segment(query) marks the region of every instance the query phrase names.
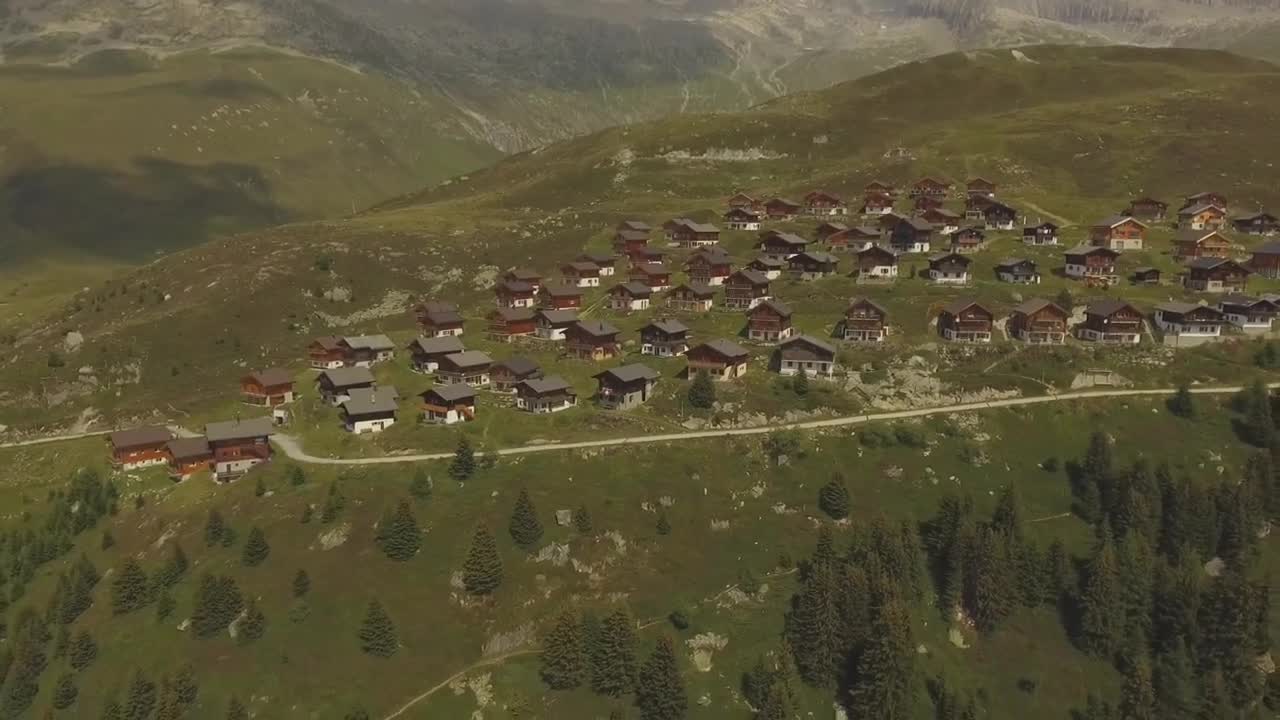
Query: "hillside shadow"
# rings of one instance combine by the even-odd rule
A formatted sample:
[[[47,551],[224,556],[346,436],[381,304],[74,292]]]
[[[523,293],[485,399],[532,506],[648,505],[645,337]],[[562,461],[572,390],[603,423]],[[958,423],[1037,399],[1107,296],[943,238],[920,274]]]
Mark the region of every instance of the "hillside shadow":
[[[195,245],[220,235],[294,220],[296,214],[277,203],[271,184],[259,168],[243,164],[221,163],[205,166],[189,165],[151,157],[137,157],[129,173],[77,165],[54,165],[23,169],[6,178],[0,188],[0,226],[12,226],[42,242],[120,260],[137,260],[157,250],[169,250]]]

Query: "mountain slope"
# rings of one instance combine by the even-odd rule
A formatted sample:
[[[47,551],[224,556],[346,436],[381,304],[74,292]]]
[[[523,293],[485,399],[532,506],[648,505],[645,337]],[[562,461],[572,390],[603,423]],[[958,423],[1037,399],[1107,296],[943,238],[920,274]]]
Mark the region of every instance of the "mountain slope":
[[[389,202],[349,220],[295,225],[222,240],[159,260],[121,282],[86,290],[50,320],[24,330],[0,370],[0,422],[21,427],[67,422],[88,405],[110,417],[170,406],[193,410],[220,401],[242,367],[295,362],[311,334],[412,328],[408,310],[414,296],[454,298],[478,316],[497,269],[526,263],[548,272],[584,247],[603,248],[619,218],[638,217],[657,222],[678,214],[714,219],[733,190],[797,196],[818,186],[852,196],[873,177],[903,183],[928,173],[959,180],[970,173],[991,176],[1014,205],[1083,223],[1113,212],[1133,192],[1173,198],[1211,185],[1243,206],[1280,206],[1273,127],[1280,121],[1280,69],[1265,63],[1211,51],[1046,47],[947,55],[818,92],[787,97],[744,113],[682,117],[603,132],[514,156],[480,173]],[[746,253],[752,234],[739,232],[727,240]],[[82,333],[83,345],[64,345],[65,332]],[[50,368],[44,360],[54,350],[66,364]],[[76,373],[81,365],[91,366],[92,383]]]

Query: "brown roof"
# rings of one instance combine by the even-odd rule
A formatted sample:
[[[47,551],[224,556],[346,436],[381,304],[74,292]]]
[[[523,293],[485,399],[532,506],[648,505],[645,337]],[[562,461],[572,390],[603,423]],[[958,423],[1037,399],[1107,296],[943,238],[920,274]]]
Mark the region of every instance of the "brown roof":
[[[263,386],[267,387],[271,387],[293,383],[293,376],[289,371],[279,368],[271,368],[251,373],[248,377]]]
[[[980,302],[972,298],[957,298],[943,307],[942,311],[947,314],[956,315],[971,307],[976,305],[990,313],[989,309]]]
[[[109,439],[113,447],[120,449],[136,448],[163,444],[169,441],[173,436],[167,428],[160,426],[145,426],[110,433]]]
[[[167,449],[175,460],[188,460],[199,459],[211,455],[212,451],[207,438],[203,436],[197,437],[171,439],[167,444]]]

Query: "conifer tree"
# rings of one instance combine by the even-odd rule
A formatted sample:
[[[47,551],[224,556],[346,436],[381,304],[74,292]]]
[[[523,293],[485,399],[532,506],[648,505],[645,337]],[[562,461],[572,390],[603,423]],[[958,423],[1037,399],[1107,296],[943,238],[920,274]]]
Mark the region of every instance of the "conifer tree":
[[[82,630],[76,634],[71,643],[68,654],[69,663],[74,670],[82,670],[90,666],[93,662],[97,655],[97,645],[88,632]]]
[[[206,546],[211,547],[222,543],[227,527],[225,522],[220,512],[216,509],[211,509],[207,518],[204,533]]]
[[[176,584],[186,572],[189,566],[189,562],[179,542],[174,542],[171,546],[169,558],[162,567],[157,575],[157,584],[161,587],[167,588]]]
[[[1156,700],[1150,672],[1146,658],[1140,655],[1126,669],[1120,708],[1121,717],[1127,720],[1153,720],[1157,717],[1155,707]]]
[[[1187,384],[1184,382],[1179,384],[1175,393],[1168,401],[1167,406],[1169,410],[1173,415],[1186,419],[1193,419],[1195,416],[1195,408],[1194,399]]]
[[[815,558],[794,602],[794,608],[786,619],[786,636],[795,654],[794,659],[800,677],[811,685],[826,686],[833,680],[839,656],[839,623],[833,562],[824,560],[815,553]]]
[[[1154,567],[1150,552],[1143,538],[1131,533],[1123,537],[1118,549],[1121,583],[1121,600],[1124,608],[1126,633],[1140,641],[1144,647],[1152,634],[1152,601],[1154,581]]]
[[[664,536],[671,534],[672,529],[664,509],[660,509],[655,527],[657,534]]]
[[[1110,657],[1120,649],[1125,636],[1125,616],[1118,560],[1110,538],[1110,531],[1106,530],[1092,556],[1080,598],[1081,608],[1080,630],[1082,647],[1099,656]]]
[[[1260,378],[1243,391],[1239,400],[1244,416],[1240,424],[1241,435],[1245,441],[1257,447],[1265,448],[1269,446],[1276,431],[1274,420],[1272,416],[1270,391]]]
[[[584,535],[590,535],[593,531],[593,527],[591,517],[585,505],[581,505],[573,512],[573,522],[575,527],[578,532]]]
[[[395,654],[399,647],[399,643],[394,625],[380,602],[375,599],[370,604],[359,632],[359,638],[362,650],[366,653],[377,657],[388,658]]]
[[[419,467],[415,472],[414,476],[409,486],[409,491],[414,500],[425,501],[432,495],[433,489],[432,480],[424,468]]]
[[[980,632],[991,633],[1013,610],[1014,599],[1018,590],[1014,577],[1012,560],[1009,556],[1008,547],[994,528],[984,527],[978,529],[972,569],[966,576],[965,606]]]
[[[255,567],[263,563],[270,554],[270,548],[263,532],[260,527],[254,526],[250,532],[242,553],[241,561],[244,566]]]
[[[150,592],[148,580],[145,573],[137,561],[132,558],[128,558],[112,582],[112,603],[113,613],[117,615],[124,614],[135,611],[145,606],[150,601]]]
[[[195,702],[198,694],[198,686],[195,674],[194,668],[189,662],[180,667],[174,679],[173,686],[173,692],[176,699],[182,706],[189,706]]]
[[[240,613],[244,605],[243,596],[231,577],[204,574],[198,584],[191,619],[191,627],[197,637],[210,637],[225,630]]]
[[[914,646],[911,639],[910,621],[907,612],[898,599],[889,595],[878,609],[868,644],[859,655],[856,665],[856,673],[850,692],[851,717],[885,720],[910,720],[913,716]]]
[[[799,397],[804,397],[808,395],[809,391],[809,382],[807,374],[803,371],[794,376],[792,383],[792,389],[795,395]]]
[[[115,542],[114,538],[109,530],[104,530],[102,534],[100,545],[100,549],[105,551],[115,546]]]
[[[289,466],[286,472],[286,478],[290,486],[297,487],[304,485],[306,482],[306,476],[304,470],[298,465],[294,464]]]
[[[1194,720],[1197,703],[1195,673],[1186,646],[1180,637],[1175,637],[1171,644],[1171,649],[1156,654],[1152,674],[1152,682],[1155,706],[1155,716],[1164,720]]]
[[[1180,646],[1187,650],[1198,642],[1197,615],[1202,590],[1199,578],[1203,571],[1193,557],[1186,557],[1177,565],[1166,562],[1158,565],[1154,574],[1152,595],[1151,638],[1157,651],[1171,651]]]
[[[237,698],[232,697],[229,702],[226,716],[226,720],[249,720],[249,716],[246,709]]]
[[[117,698],[111,697],[105,703],[100,718],[103,720],[124,720],[124,711],[123,707]]]
[[[406,561],[414,557],[421,547],[422,535],[409,502],[401,500],[397,505],[396,509],[385,516],[379,526],[376,540],[380,548],[388,558],[397,561]]]
[[[687,392],[687,399],[691,407],[698,409],[709,409],[713,407],[716,401],[716,389],[713,381],[706,370],[698,370],[694,376]]]
[[[250,598],[246,605],[243,616],[237,625],[237,638],[243,645],[260,639],[266,632],[266,620],[264,615],[254,599]]]
[[[141,670],[137,670],[128,689],[124,706],[124,720],[149,720],[156,707],[157,697],[156,693],[157,689],[155,683],[146,678]]]
[[[849,493],[846,485],[843,476],[837,473],[819,490],[818,503],[820,509],[833,519],[840,520],[848,517],[850,500]]]
[[[541,655],[541,677],[548,687],[559,690],[576,688],[583,682],[587,671],[587,665],[581,624],[570,612],[566,611],[559,616],[556,624],[544,639]]]
[[[636,702],[643,720],[682,720],[688,708],[688,700],[671,640],[663,635],[659,640],[652,654],[639,670],[636,686]]]
[[[299,569],[295,575],[292,584],[292,593],[294,598],[301,598],[308,594],[310,590],[311,583],[308,573],[303,569]]]
[[[543,534],[543,528],[527,490],[522,488],[519,494],[509,522],[509,533],[517,545],[527,549],[537,544]]]
[[[629,613],[620,609],[607,616],[601,625],[592,662],[592,690],[599,694],[617,697],[630,692],[634,689],[636,670],[636,644],[635,625]]]
[[[476,470],[476,460],[474,450],[466,435],[460,435],[453,459],[449,468],[449,475],[457,482],[464,482],[473,476]]]
[[[345,507],[346,501],[345,497],[341,491],[337,482],[335,481],[330,484],[327,492],[326,499],[321,512],[321,522],[325,524],[333,523],[341,513]]]
[[[176,608],[176,602],[166,589],[162,589],[157,596],[156,607],[156,617],[158,621],[163,621],[169,618]]]
[[[468,593],[479,596],[492,594],[501,584],[503,579],[502,562],[494,538],[482,524],[476,529],[471,546],[463,567],[463,578],[464,586]]]

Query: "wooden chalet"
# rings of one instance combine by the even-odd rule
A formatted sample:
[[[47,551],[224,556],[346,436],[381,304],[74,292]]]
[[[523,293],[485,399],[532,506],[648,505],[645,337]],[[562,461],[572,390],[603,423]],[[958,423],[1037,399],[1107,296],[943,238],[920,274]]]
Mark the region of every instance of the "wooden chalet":
[[[995,199],[997,187],[995,183],[980,177],[974,177],[966,181],[966,197],[981,197]]]
[[[788,258],[789,270],[792,277],[802,281],[811,281],[835,275],[838,270],[839,259],[834,255],[820,251],[806,251]]]
[[[1061,307],[1055,303],[1044,299],[1034,298],[1016,305],[1009,319],[1007,327],[1010,336],[1017,340],[1031,344],[1063,344],[1068,334],[1068,323],[1071,315],[1070,311]]]
[[[621,352],[617,338],[619,330],[607,322],[596,320],[580,320],[566,331],[566,352],[569,356],[583,360],[603,360],[617,356]]]
[[[461,336],[464,332],[464,319],[453,304],[435,301],[430,301],[418,306],[415,312],[416,320],[422,334],[428,337]]]
[[[526,268],[517,267],[507,271],[498,279],[512,282],[521,283],[526,283],[532,287],[535,294],[540,288],[543,281],[541,274],[536,271]]]
[[[902,254],[925,253],[930,251],[934,234],[934,226],[922,218],[914,217],[912,218],[900,218],[892,226],[889,232],[889,241],[892,248]]]
[[[595,375],[598,385],[596,400],[602,408],[613,410],[625,410],[640,406],[651,398],[660,377],[658,372],[642,364],[631,364],[603,371]]]
[[[834,253],[843,252],[857,252],[867,248],[878,242],[882,235],[878,228],[867,226],[854,226],[827,236],[826,241],[829,251]]]
[[[641,249],[634,254],[630,259],[631,265],[648,264],[662,264],[666,259],[668,252],[660,248],[647,247]]]
[[[616,285],[609,290],[608,297],[609,307],[614,310],[624,312],[643,311],[650,307],[653,292],[649,286],[640,282],[630,281]]]
[[[936,196],[922,195],[914,198],[912,202],[913,208],[917,214],[922,214],[925,212],[942,208],[944,204],[944,199]]]
[[[1272,279],[1280,278],[1280,241],[1268,241],[1252,250],[1251,257],[1248,263],[1248,268],[1261,277]]]
[[[943,339],[953,342],[980,343],[988,343],[992,341],[994,325],[994,313],[978,301],[970,298],[960,298],[949,303],[942,308],[937,320],[938,333]]]
[[[690,256],[685,263],[684,267],[690,281],[712,286],[720,286],[732,273],[732,258],[721,248],[717,246],[701,249]]]
[[[631,282],[637,282],[647,286],[653,293],[668,289],[671,285],[671,270],[661,263],[642,263],[634,265],[630,270],[629,277]]]
[[[1140,197],[1132,200],[1123,214],[1147,223],[1160,222],[1166,219],[1168,211],[1168,204],[1150,197]]]
[[[1105,344],[1137,345],[1140,341],[1143,330],[1144,317],[1142,313],[1132,305],[1122,300],[1114,299],[1095,301],[1086,307],[1084,321],[1075,327],[1076,335],[1080,340]]]
[[[692,312],[708,312],[713,308],[715,291],[711,286],[691,281],[677,286],[667,293],[666,298],[667,307],[678,310]]]
[[[1002,282],[1016,284],[1040,284],[1041,276],[1034,261],[1021,258],[1008,258],[997,263],[994,269],[997,279]]]
[[[514,357],[495,363],[490,370],[491,383],[495,391],[504,392],[513,392],[517,384],[523,381],[543,377],[543,371],[537,362],[525,357]]]
[[[1143,266],[1136,268],[1130,276],[1130,283],[1134,285],[1161,285],[1163,272],[1158,268],[1147,266]]]
[[[1224,208],[1214,204],[1197,204],[1178,210],[1178,229],[1197,230],[1219,230],[1227,226],[1228,222],[1227,212]]]
[[[667,318],[653,321],[642,327],[639,332],[641,353],[645,355],[651,355],[659,357],[676,357],[684,354],[688,349],[688,338],[690,330],[686,325],[678,320]]]
[[[792,323],[792,310],[785,304],[776,300],[770,299],[764,301],[747,311],[747,335],[751,341],[770,344],[780,342],[790,337],[795,333]]]
[[[1181,229],[1176,235],[1174,241],[1174,257],[1181,260],[1204,257],[1225,258],[1230,256],[1232,248],[1232,242],[1217,230],[1197,230]]]
[[[729,198],[726,202],[726,207],[730,209],[739,209],[746,210],[753,213],[759,213],[763,208],[763,203],[749,195],[739,192]]]
[[[970,279],[969,269],[972,263],[970,257],[954,252],[932,255],[928,260],[928,277],[934,284],[967,284]]]
[[[340,343],[344,351],[347,365],[366,367],[389,360],[394,356],[395,344],[389,337],[383,334],[376,335],[348,336],[341,338]]]
[[[762,216],[756,212],[742,208],[732,208],[722,215],[722,219],[726,226],[731,230],[736,230],[755,231],[761,228],[762,220]]]
[[[167,459],[170,477],[177,480],[183,480],[197,473],[211,469],[213,461],[213,451],[207,438],[203,436],[175,438],[166,443]]]
[[[889,326],[887,320],[888,312],[884,307],[867,298],[855,298],[850,303],[845,312],[839,335],[847,342],[883,342],[888,336]]]
[[[688,366],[687,372],[691,380],[697,372],[706,372],[714,381],[727,381],[741,377],[747,372],[750,355],[748,351],[732,341],[721,339],[714,339],[691,348],[686,355]]]
[[[352,396],[341,405],[345,429],[351,434],[379,433],[395,424],[397,417],[399,394],[396,388],[388,386],[353,391]]]
[[[492,359],[488,354],[478,351],[466,351],[447,355],[442,358],[436,371],[436,377],[437,383],[442,385],[457,384],[464,384],[473,387],[485,387],[491,384],[490,372],[493,365]]]
[[[1064,253],[1065,263],[1064,273],[1068,277],[1106,284],[1116,281],[1116,263],[1120,255],[1118,251],[1102,246],[1082,245],[1068,250]]]
[[[800,214],[802,208],[801,204],[784,198],[772,198],[764,204],[764,210],[765,216],[772,220],[784,221],[793,219]]]
[[[1228,294],[1219,300],[1217,307],[1223,314],[1225,320],[1246,333],[1270,332],[1276,318],[1280,313],[1280,301],[1266,297],[1260,298],[1237,294]]]
[[[837,351],[835,347],[826,341],[807,335],[801,335],[786,340],[778,350],[778,373],[784,376],[794,376],[802,374],[808,377],[823,378],[831,378],[835,375]]]
[[[1184,197],[1183,203],[1179,209],[1182,210],[1202,205],[1213,205],[1225,211],[1230,207],[1226,196],[1220,193],[1212,191],[1206,191]]]
[[[592,251],[587,251],[578,256],[574,261],[591,263],[599,267],[599,273],[602,278],[615,275],[618,256],[610,252]]]
[[[567,410],[577,405],[577,394],[571,385],[560,376],[549,376],[544,378],[523,381],[516,385],[516,408],[534,414],[548,414]]]
[[[760,273],[752,270],[739,270],[732,274],[725,282],[725,297],[724,304],[728,309],[743,310],[750,309],[771,298],[770,287],[770,280]]]
[[[308,360],[311,367],[317,369],[331,369],[343,367],[346,363],[346,352],[341,343],[341,339],[335,336],[323,336],[315,339],[308,345]]]
[[[849,226],[842,222],[832,221],[824,221],[815,228],[814,235],[815,242],[820,243],[826,243],[831,236],[848,230]]]
[[[1059,227],[1053,223],[1049,222],[1044,222],[1037,225],[1023,228],[1023,240],[1024,244],[1034,246],[1051,246],[1059,244]]]
[[[780,278],[783,272],[787,267],[786,261],[771,257],[763,256],[754,259],[744,268],[759,273],[769,280],[774,280]]]
[[[219,481],[230,481],[242,476],[254,467],[270,460],[273,454],[269,439],[275,432],[273,421],[268,417],[256,418],[210,423],[205,426],[205,435],[210,447],[215,478]]]
[[[413,370],[420,372],[434,372],[438,367],[440,359],[447,355],[462,352],[466,349],[460,340],[453,336],[431,338],[425,337],[419,337],[409,343],[407,349],[410,354],[410,363]]]
[[[337,406],[349,398],[353,390],[372,388],[375,384],[375,378],[368,368],[360,367],[344,367],[324,370],[317,377],[316,383],[318,396],[330,405]]]
[[[968,195],[965,200],[965,208],[964,215],[965,219],[973,221],[985,221],[985,212],[987,208],[997,201],[993,198],[982,195]]]
[[[150,466],[167,464],[169,460],[167,445],[174,437],[171,431],[161,426],[147,426],[109,433],[108,439],[113,467],[123,470],[133,470]]]
[[[536,336],[544,340],[557,341],[565,341],[568,328],[577,322],[579,318],[577,310],[559,310],[541,309],[535,313]]]
[[[899,274],[899,261],[898,254],[892,250],[878,245],[874,245],[856,253],[852,276],[860,281],[877,281],[886,282],[896,280]]]
[[[646,223],[638,221],[625,221],[616,228],[613,243],[614,251],[618,254],[632,259],[642,250],[647,248],[651,234],[652,228]]]
[[[1249,270],[1232,259],[1208,257],[1192,259],[1186,263],[1186,271],[1183,277],[1183,286],[1190,290],[1209,293],[1242,293],[1246,287]]]
[[[908,193],[910,198],[919,198],[924,197],[935,198],[940,200],[945,198],[949,192],[951,186],[950,183],[931,177],[925,177],[913,183]]]
[[[251,405],[266,407],[272,407],[293,402],[295,398],[293,376],[289,371],[279,368],[272,368],[266,370],[254,372],[242,377],[240,382],[242,401]]]
[[[562,284],[582,288],[598,287],[600,285],[601,271],[600,267],[594,263],[582,261],[576,261],[563,264],[560,269]]]
[[[669,242],[683,248],[691,248],[718,244],[720,232],[716,226],[709,224],[697,222],[688,218],[677,218],[667,222],[663,225],[664,235]]]
[[[862,207],[860,209],[860,214],[866,217],[871,217],[884,215],[892,212],[894,205],[894,199],[891,195],[883,194],[872,194],[865,197]]]
[[[535,306],[537,290],[534,285],[524,281],[510,280],[500,280],[494,289],[496,305],[501,308],[531,308]]]
[[[794,234],[775,231],[769,231],[761,236],[755,245],[756,249],[760,250],[763,256],[785,261],[794,255],[806,251],[810,242],[804,238]]]
[[[1234,229],[1240,233],[1258,236],[1268,236],[1280,233],[1280,218],[1271,213],[1259,211],[1259,212],[1234,218],[1231,222]]]
[[[969,254],[983,250],[987,244],[987,236],[983,230],[975,227],[957,229],[948,235],[949,250],[956,253]]]
[[[477,394],[474,388],[464,384],[434,386],[420,394],[422,415],[424,422],[432,424],[449,425],[475,420]]]
[[[1175,344],[1179,341],[1188,340],[1201,341],[1220,337],[1223,326],[1226,322],[1222,312],[1211,306],[1182,302],[1167,302],[1156,305],[1153,315],[1154,324],[1162,332],[1166,344]]]
[[[514,338],[536,334],[535,310],[529,308],[503,308],[491,310],[486,317],[488,323],[487,336],[495,341],[504,342],[511,342]]]
[[[539,296],[541,307],[549,309],[577,309],[582,307],[584,295],[584,290],[574,285],[564,284],[548,284],[543,286]]]
[[[1014,230],[1017,222],[1017,211],[1013,208],[1000,202],[990,201],[981,213],[987,230],[1001,230],[1010,231]]]
[[[945,235],[960,229],[962,217],[961,215],[945,208],[938,207],[928,209],[923,212],[919,213],[919,217],[932,225],[935,231]]]
[[[883,238],[891,239],[894,228],[902,221],[908,219],[908,216],[900,215],[894,212],[889,212],[874,219],[874,226],[878,228]]]
[[[847,214],[847,204],[839,197],[831,193],[823,191],[813,191],[805,195],[804,202],[804,214],[817,217],[834,216],[843,216]]]
[[[898,189],[891,184],[880,180],[873,180],[863,187],[863,191],[864,197],[877,196],[886,196],[892,198],[898,196]]]

